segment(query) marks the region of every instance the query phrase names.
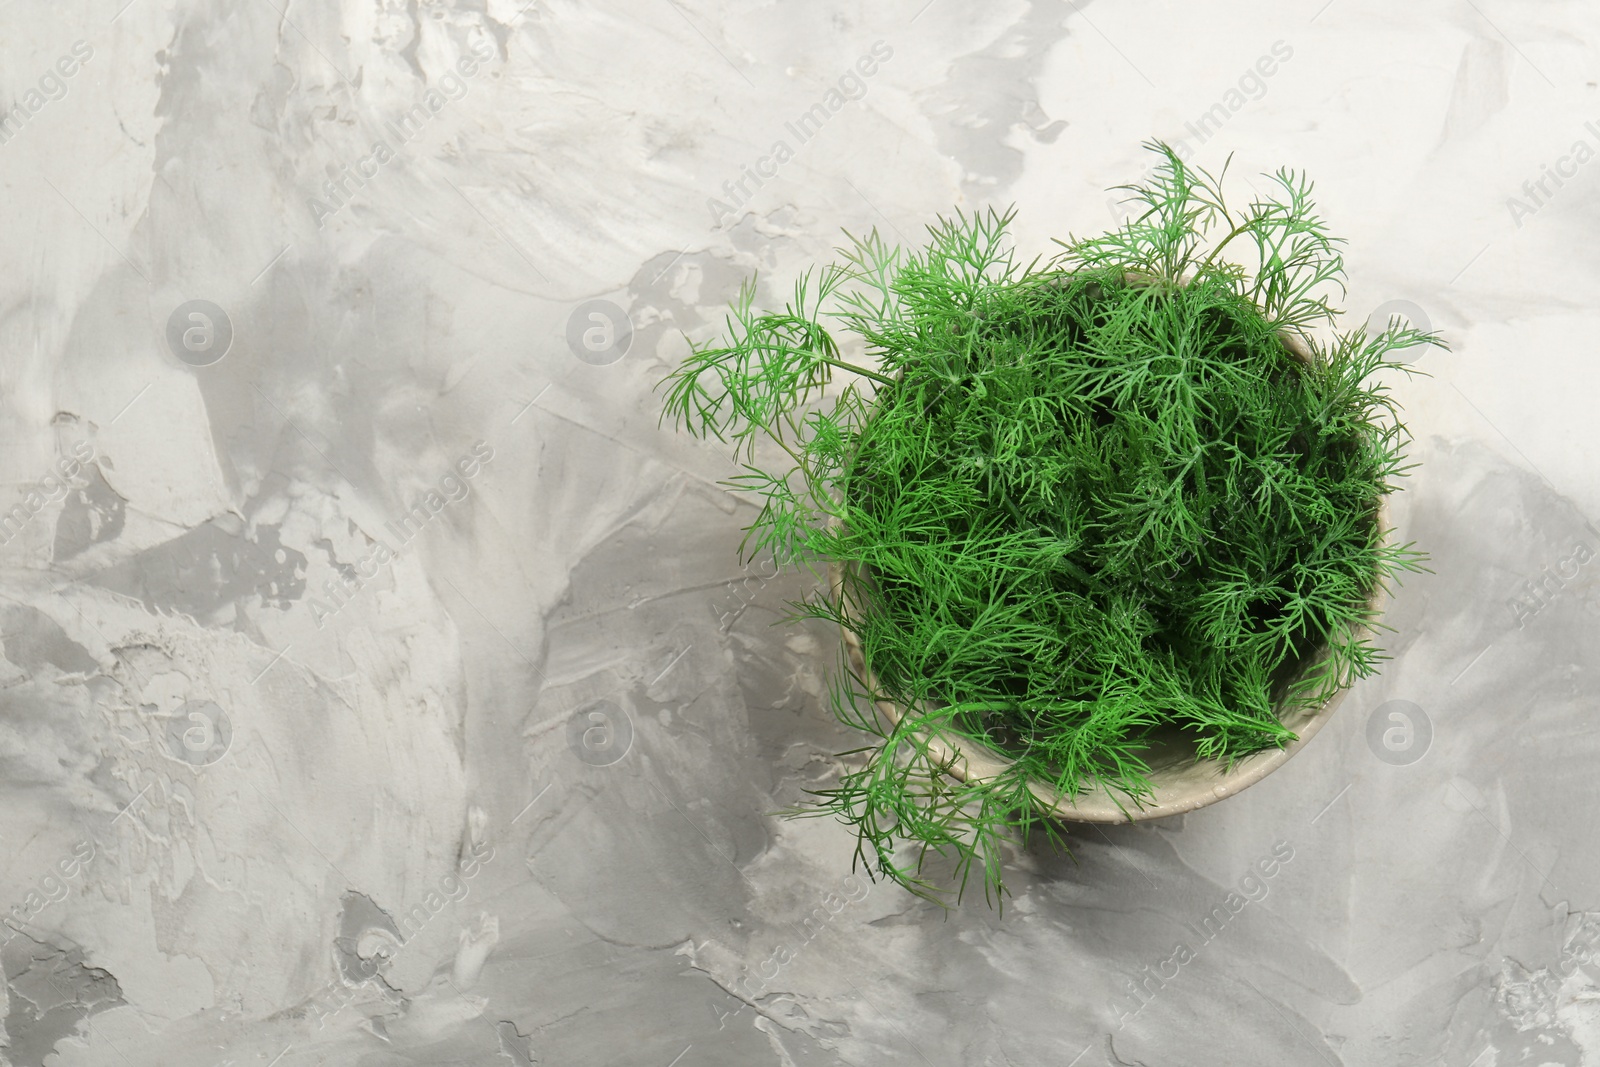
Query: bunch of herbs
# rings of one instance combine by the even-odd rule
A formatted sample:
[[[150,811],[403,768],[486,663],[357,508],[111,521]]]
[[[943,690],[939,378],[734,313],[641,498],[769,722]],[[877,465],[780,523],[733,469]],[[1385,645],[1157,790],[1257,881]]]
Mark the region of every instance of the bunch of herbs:
[[[1339,244],[1315,212],[1310,181],[1288,169],[1269,176],[1270,192],[1239,206],[1224,200],[1224,178],[1186,165],[1166,144],[1147,144],[1162,160],[1145,183],[1123,187],[1136,210],[1114,231],[1064,242],[1054,258],[1018,265],[1008,236],[1014,210],[938,220],[920,251],[888,246],[875,231],[839,250],[840,260],[802,278],[782,311],[756,312],[753,278],[732,308],[725,339],[698,345],[667,379],[664,415],[689,432],[733,442],[744,472],[727,483],[760,501],[740,553],[770,551],[780,565],[837,566],[844,579],[793,605],[792,618],[828,619],[858,636],[868,673],[856,673],[845,656],[830,681],[832,713],[867,736],[835,786],[793,814],[835,814],[856,829],[858,858],[872,872],[939,900],[927,860],[944,855],[958,896],[976,869],[988,894],[1004,894],[1003,846],[1040,831],[1060,844],[1060,832],[1028,787],[1039,780],[1070,797],[1099,783],[1136,803],[1152,794],[1146,755],[1156,731],[1182,731],[1201,758],[1228,761],[1294,740],[1280,719],[1290,707],[1318,704],[1376,669],[1384,654],[1370,641],[1370,591],[1426,559],[1414,546],[1387,544],[1377,524],[1378,502],[1406,472],[1407,434],[1382,372],[1412,370],[1391,354],[1438,338],[1392,320],[1381,333],[1333,330],[1344,274]],[[1011,762],[1000,775],[961,781],[929,742],[939,736],[986,748]],[[778,465],[756,463],[757,442],[775,442]],[[874,707],[882,699],[904,710],[892,723]],[[851,334],[865,356],[847,359],[840,347]]]

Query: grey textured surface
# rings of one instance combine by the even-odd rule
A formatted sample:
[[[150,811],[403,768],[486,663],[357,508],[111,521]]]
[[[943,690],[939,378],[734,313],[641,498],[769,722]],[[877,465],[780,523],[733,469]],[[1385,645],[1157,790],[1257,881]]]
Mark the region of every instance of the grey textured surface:
[[[0,3],[0,234],[0,447],[6,473],[0,532],[0,905],[10,917],[0,960],[0,1061],[20,1067],[339,1065],[965,1065],[1600,1064],[1600,855],[1594,847],[1596,534],[1595,195],[1597,13],[1575,2],[1215,4],[570,1]],[[1140,176],[1147,136],[1181,140],[1205,166],[1307,168],[1349,253],[1353,314],[1403,307],[1452,343],[1398,386],[1422,465],[1393,508],[1397,527],[1432,553],[1435,573],[1405,583],[1390,613],[1392,662],[1284,769],[1226,803],[1162,824],[1071,831],[1073,855],[1020,854],[1004,919],[973,899],[946,918],[898,889],[853,877],[847,830],[768,815],[838,773],[830,754],[853,743],[818,700],[839,639],[822,626],[771,626],[809,579],[738,567],[735,548],[754,510],[715,484],[733,469],[724,451],[657,427],[653,387],[755,270],[773,299],[850,228],[912,241],[938,212],[1015,203],[1024,250],[1113,222],[1108,186]],[[595,349],[594,300],[625,311],[627,348]]]

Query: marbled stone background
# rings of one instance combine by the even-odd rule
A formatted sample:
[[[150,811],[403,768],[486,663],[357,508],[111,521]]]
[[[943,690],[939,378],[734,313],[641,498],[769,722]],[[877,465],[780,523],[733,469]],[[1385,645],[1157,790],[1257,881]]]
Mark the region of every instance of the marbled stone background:
[[[1594,636],[1600,626],[1596,454],[1600,10],[1571,0],[1136,2],[397,0],[11,0],[0,5],[0,459],[5,469],[0,532],[0,907],[5,909],[0,1061],[17,1066],[510,1065],[1431,1065],[1600,1064],[1600,872]],[[1073,855],[1020,854],[1004,918],[973,898],[949,915],[851,875],[852,838],[837,824],[768,815],[838,773],[831,754],[853,743],[819,700],[839,642],[824,626],[771,626],[810,579],[739,566],[735,549],[754,509],[716,484],[734,469],[725,451],[658,427],[656,383],[756,271],[770,301],[851,229],[913,242],[938,213],[1015,204],[1025,252],[1115,221],[1109,186],[1141,176],[1151,135],[1240,175],[1303,167],[1348,251],[1353,316],[1401,310],[1449,340],[1397,385],[1421,462],[1393,513],[1435,562],[1393,604],[1390,662],[1284,770],[1228,802],[1164,824],[1070,831]],[[578,345],[596,299],[627,313],[611,348]],[[1208,939],[1200,920],[1237,890],[1248,900]],[[1513,608],[1526,582],[1549,578],[1536,610]],[[791,125],[820,102],[827,117],[800,140]]]

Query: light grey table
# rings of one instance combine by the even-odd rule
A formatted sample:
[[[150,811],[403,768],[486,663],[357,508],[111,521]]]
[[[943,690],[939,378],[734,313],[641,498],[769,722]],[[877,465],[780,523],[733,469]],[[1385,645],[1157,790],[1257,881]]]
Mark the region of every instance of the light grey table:
[[[6,497],[0,504],[0,900],[13,930],[0,950],[4,1062],[16,1065],[632,1065],[1489,1065],[1600,1064],[1595,841],[1596,421],[1596,10],[1576,3],[1019,3],[757,4],[691,0],[338,3],[14,0],[0,6],[1,403]],[[724,450],[657,427],[658,381],[757,271],[768,304],[851,230],[914,243],[938,213],[1016,204],[1019,252],[1116,221],[1110,186],[1142,176],[1152,135],[1246,181],[1283,165],[1307,170],[1349,254],[1351,319],[1399,311],[1451,342],[1416,359],[1432,377],[1396,382],[1421,462],[1394,508],[1402,534],[1432,553],[1434,573],[1405,582],[1390,615],[1392,660],[1286,768],[1225,804],[1157,825],[1071,830],[1072,856],[1018,854],[1004,918],[972,898],[950,916],[851,874],[852,837],[838,824],[769,815],[832,780],[849,736],[820,701],[839,637],[822,625],[770,625],[811,580],[736,562],[750,507],[716,484],[735,470]]]

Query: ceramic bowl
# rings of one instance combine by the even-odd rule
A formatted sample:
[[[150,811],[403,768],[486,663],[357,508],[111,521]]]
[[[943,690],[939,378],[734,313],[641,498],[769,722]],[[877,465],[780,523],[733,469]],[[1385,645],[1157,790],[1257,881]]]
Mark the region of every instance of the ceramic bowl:
[[[1297,708],[1280,720],[1297,736],[1292,743],[1235,760],[1230,767],[1220,761],[1197,759],[1193,742],[1174,729],[1141,754],[1150,768],[1148,778],[1154,794],[1136,799],[1100,784],[1074,797],[1064,796],[1049,783],[1037,780],[1029,786],[1043,811],[1065,821],[1115,823],[1148,820],[1186,813],[1220,801],[1263,779],[1299,752],[1332,717],[1349,689],[1341,689],[1319,706]],[[938,759],[953,758],[950,773],[961,780],[989,778],[1001,773],[1012,762],[978,743],[943,735],[929,739],[930,752]],[[866,667],[859,638],[850,629],[842,629],[851,668],[876,692],[877,683]],[[1385,542],[1393,535],[1386,496],[1382,496],[1375,516]],[[1376,620],[1388,601],[1381,581],[1370,592],[1368,603]],[[833,596],[840,599],[845,574],[840,564],[830,563],[828,578]],[[891,724],[898,722],[905,710],[891,701],[877,701],[878,712]],[[1324,644],[1302,663],[1303,672],[1329,653]],[[1294,339],[1285,338],[1286,346],[1301,360],[1309,358],[1305,348]],[[1373,627],[1365,624],[1358,629],[1369,635]]]

